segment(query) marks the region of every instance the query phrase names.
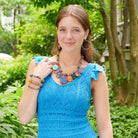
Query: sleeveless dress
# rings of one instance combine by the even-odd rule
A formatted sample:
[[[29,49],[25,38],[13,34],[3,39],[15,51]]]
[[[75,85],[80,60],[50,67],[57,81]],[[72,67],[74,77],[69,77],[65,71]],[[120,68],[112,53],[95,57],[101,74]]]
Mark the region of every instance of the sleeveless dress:
[[[46,77],[42,87],[39,92],[38,97],[37,109],[38,129],[38,138],[97,138],[97,136],[92,127],[88,121],[88,119],[86,116],[88,111],[90,107],[91,89],[91,79],[97,80],[98,78],[98,74],[104,70],[100,65],[96,64],[88,63],[81,76],[69,83],[64,85],[60,85],[55,82],[52,77],[52,74],[50,74]],[[44,56],[33,57],[36,61],[37,66],[39,62],[46,56]]]

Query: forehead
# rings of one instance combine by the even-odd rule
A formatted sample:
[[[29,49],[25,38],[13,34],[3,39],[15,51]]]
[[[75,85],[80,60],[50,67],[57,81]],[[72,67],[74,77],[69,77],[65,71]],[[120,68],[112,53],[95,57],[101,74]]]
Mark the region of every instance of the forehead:
[[[74,27],[78,27],[83,28],[83,27],[80,22],[76,17],[69,15],[70,16],[63,17],[60,21],[58,27],[64,26],[65,27],[70,27],[70,26]]]

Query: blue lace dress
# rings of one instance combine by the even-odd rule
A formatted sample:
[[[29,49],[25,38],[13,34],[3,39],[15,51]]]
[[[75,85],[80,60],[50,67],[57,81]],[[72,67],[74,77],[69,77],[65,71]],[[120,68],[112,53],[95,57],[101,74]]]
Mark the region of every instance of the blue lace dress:
[[[87,116],[86,118],[87,112],[90,107],[91,89],[90,91],[91,86],[90,86],[92,78],[96,80],[98,79],[98,73],[103,71],[103,68],[97,64],[88,63],[88,64],[84,70],[84,71],[80,77],[69,83],[64,85],[60,85],[56,83],[53,79],[51,74],[45,78],[45,81],[38,95],[37,115],[38,123],[38,138],[97,138],[97,136],[92,127],[88,121],[88,120]],[[36,64],[40,64],[38,63],[45,57],[43,56],[37,56],[39,57],[34,57],[36,61]]]

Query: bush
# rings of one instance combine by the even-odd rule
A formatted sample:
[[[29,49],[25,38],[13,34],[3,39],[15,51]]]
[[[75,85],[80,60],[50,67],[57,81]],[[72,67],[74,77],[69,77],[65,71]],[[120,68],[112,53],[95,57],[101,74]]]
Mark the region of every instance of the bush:
[[[0,60],[0,69],[1,67],[0,72],[0,92],[4,91],[4,89],[5,91],[8,85],[13,85],[14,82],[17,81],[22,85],[20,86],[23,86],[25,82],[26,75],[29,63],[30,62],[33,55],[29,55],[27,56],[19,56],[15,59],[10,61]]]
[[[14,87],[10,85],[4,93],[0,93],[0,127],[0,137],[5,138],[15,137],[22,138],[33,138],[37,136],[37,129],[38,127],[36,121],[36,117],[27,125],[26,126],[21,124],[18,117],[17,111],[18,103],[22,94],[23,90],[23,88],[18,84],[19,85]]]
[[[33,56],[33,55],[28,54],[30,55],[20,56],[19,55],[16,59],[9,61],[2,61],[1,59],[0,64],[1,69],[0,72],[0,96],[0,137],[5,138],[10,137],[29,138],[33,138],[37,136],[37,123],[35,123],[37,118],[36,117],[27,125],[26,126],[21,124],[19,120],[17,110],[18,104],[20,100],[21,96],[23,92],[23,87],[25,83],[25,80],[28,67],[30,61]]]

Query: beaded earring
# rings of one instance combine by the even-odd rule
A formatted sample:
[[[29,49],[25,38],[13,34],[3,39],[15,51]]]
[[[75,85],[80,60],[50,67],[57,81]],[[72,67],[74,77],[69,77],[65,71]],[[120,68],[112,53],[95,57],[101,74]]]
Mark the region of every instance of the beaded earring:
[[[60,45],[59,44],[58,42],[58,51],[60,51],[62,49]]]
[[[88,40],[84,40],[83,42],[82,49],[86,50],[90,50],[89,49],[91,45],[90,41]],[[89,46],[86,48],[84,47],[84,43],[89,43]]]

